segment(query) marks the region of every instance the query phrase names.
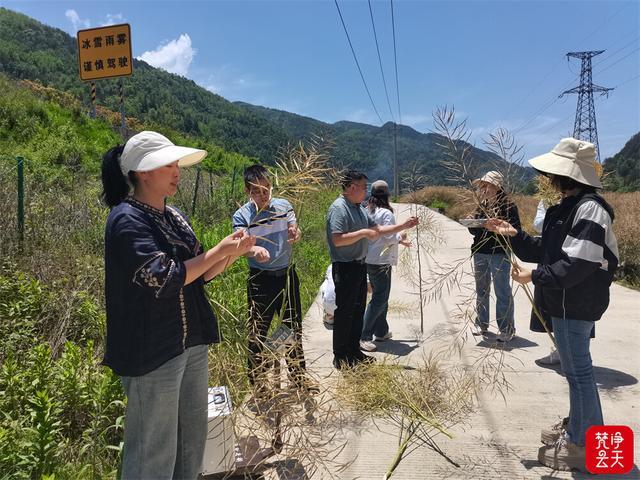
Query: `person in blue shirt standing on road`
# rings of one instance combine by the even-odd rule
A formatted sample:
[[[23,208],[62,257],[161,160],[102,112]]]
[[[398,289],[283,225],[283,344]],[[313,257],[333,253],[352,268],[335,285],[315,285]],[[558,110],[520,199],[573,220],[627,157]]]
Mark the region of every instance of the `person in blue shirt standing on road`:
[[[250,235],[257,237],[256,243],[247,254],[249,266],[249,276],[247,284],[249,313],[250,319],[248,372],[250,381],[260,393],[264,387],[260,378],[264,371],[264,363],[261,358],[268,331],[275,314],[280,314],[282,322],[292,330],[294,337],[294,344],[288,351],[288,365],[290,382],[299,390],[314,393],[318,391],[317,385],[310,381],[307,375],[302,343],[302,316],[299,287],[299,280],[295,267],[291,262],[292,254],[292,244],[298,241],[301,237],[293,207],[287,199],[271,198],[272,187],[268,171],[263,165],[253,165],[246,168],[244,174],[245,189],[250,199],[233,214],[233,230],[245,229]]]
[[[418,225],[417,217],[411,217],[402,224],[379,226],[361,204],[367,194],[367,176],[360,172],[349,170],[341,178],[342,193],[330,206],[327,218],[327,236],[332,264],[332,274],[335,286],[336,308],[334,315],[333,338],[334,367],[338,369],[350,368],[362,363],[369,363],[374,361],[373,357],[365,355],[360,348],[360,341],[366,304],[367,286],[367,270],[365,260],[368,249],[368,242],[377,239],[381,234],[388,235]]]

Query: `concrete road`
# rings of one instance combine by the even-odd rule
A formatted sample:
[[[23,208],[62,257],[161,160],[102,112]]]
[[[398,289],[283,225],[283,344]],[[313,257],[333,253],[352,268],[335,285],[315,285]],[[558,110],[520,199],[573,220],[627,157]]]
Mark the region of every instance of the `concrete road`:
[[[587,478],[591,476],[573,472],[554,472],[536,462],[541,428],[552,424],[568,413],[568,386],[559,369],[538,367],[533,360],[549,353],[551,343],[547,335],[528,331],[530,305],[522,289],[515,293],[517,337],[504,349],[504,373],[511,387],[502,395],[485,391],[479,395],[477,407],[466,423],[453,428],[455,439],[438,438],[438,444],[459,467],[454,466],[430,448],[421,447],[409,454],[400,464],[392,478],[411,480],[439,478],[482,479],[524,479]],[[423,278],[428,279],[435,270],[457,264],[464,274],[458,279],[463,288],[455,288],[426,304],[424,314],[424,335],[419,339],[420,317],[417,290],[401,267],[394,270],[389,317],[393,339],[384,343],[374,355],[379,358],[385,356],[407,365],[417,364],[426,352],[452,341],[464,324],[454,315],[460,302],[472,298],[471,263],[469,259],[471,236],[466,228],[438,213],[431,213],[431,229],[438,229],[442,243],[433,246],[430,258],[423,258]],[[617,285],[612,285],[610,308],[597,324],[597,334],[591,349],[606,424],[631,426],[635,433],[635,459],[638,464],[640,438],[639,407],[640,399],[640,292]],[[377,427],[370,423],[347,429],[343,438],[348,444],[341,457],[344,461],[355,458],[351,466],[333,478],[382,479],[395,454],[397,442],[397,426],[376,422]],[[328,381],[337,374],[331,366],[331,331],[323,325],[321,304],[318,298],[304,319],[305,351],[315,375]],[[496,345],[491,335],[482,340],[469,334],[460,356],[449,360],[467,366]],[[402,254],[401,264],[415,263],[416,248]],[[414,206],[396,205],[397,216],[402,220]],[[640,473],[636,466],[629,475],[614,478],[640,478]],[[492,332],[496,329],[492,300]],[[313,478],[329,477],[319,471]]]

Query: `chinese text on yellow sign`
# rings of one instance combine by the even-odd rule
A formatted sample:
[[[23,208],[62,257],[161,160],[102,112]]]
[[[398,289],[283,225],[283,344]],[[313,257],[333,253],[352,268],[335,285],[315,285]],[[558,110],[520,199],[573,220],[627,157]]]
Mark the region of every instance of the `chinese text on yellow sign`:
[[[81,81],[130,75],[132,74],[132,51],[129,23],[104,27],[82,30],[77,32],[79,69]]]

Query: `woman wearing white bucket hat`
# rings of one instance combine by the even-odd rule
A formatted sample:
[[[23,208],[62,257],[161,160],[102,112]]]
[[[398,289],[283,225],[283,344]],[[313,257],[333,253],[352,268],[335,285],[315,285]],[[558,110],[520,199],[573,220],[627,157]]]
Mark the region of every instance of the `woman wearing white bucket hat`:
[[[542,307],[550,315],[563,371],[568,382],[570,394],[570,411],[567,423],[542,432],[542,440],[548,444],[540,448],[538,458],[541,463],[554,469],[563,470],[577,469],[585,471],[585,433],[589,427],[603,424],[602,412],[589,351],[590,335],[596,321],[600,319],[609,304],[609,290],[618,261],[617,241],[612,228],[614,215],[612,209],[595,190],[603,187],[595,169],[596,156],[594,144],[566,137],[549,153],[533,158],[529,162],[535,169],[549,177],[553,186],[563,194],[560,204],[549,208],[545,217],[541,237],[532,237],[501,220],[494,219],[487,222],[487,228],[495,232],[512,237],[512,244],[518,257],[525,261],[538,263],[538,267],[532,271],[514,267],[512,274],[513,279],[522,284],[531,282],[540,290]]]
[[[476,292],[476,319],[472,335],[483,335],[487,332],[489,325],[490,299],[491,286],[493,282],[496,300],[496,322],[499,328],[499,333],[496,338],[500,342],[508,342],[515,336],[514,309],[514,304],[509,275],[510,267],[510,261],[504,243],[493,234],[482,228],[469,228],[470,232],[474,237],[471,249],[473,261]],[[475,218],[482,219],[489,216],[503,219],[513,225],[516,229],[520,229],[520,220],[517,207],[503,189],[503,175],[496,171],[489,171],[480,178],[472,181],[480,193],[482,200],[475,213]]]
[[[206,151],[175,145],[157,132],[144,131],[130,138],[125,145],[112,148],[104,155],[102,166],[103,198],[110,209],[105,232],[105,288],[107,331],[104,363],[120,376],[128,400],[125,420],[122,479],[166,479],[175,478],[196,479],[200,471],[207,431],[208,344],[219,341],[217,321],[205,294],[204,283],[218,274],[255,244],[255,238],[240,231],[223,239],[219,244],[204,252],[183,212],[164,204],[167,197],[176,194],[181,167],[196,164],[206,156]]]

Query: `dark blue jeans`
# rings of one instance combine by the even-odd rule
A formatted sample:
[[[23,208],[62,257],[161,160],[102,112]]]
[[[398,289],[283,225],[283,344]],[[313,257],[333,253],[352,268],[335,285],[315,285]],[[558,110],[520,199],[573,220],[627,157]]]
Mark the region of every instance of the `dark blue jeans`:
[[[603,416],[590,354],[590,334],[594,325],[594,321],[587,321],[552,317],[553,329],[561,362],[561,367],[569,385],[570,401],[569,423],[567,429],[570,441],[581,446],[585,446],[585,434],[587,429],[594,425],[603,425]]]
[[[489,326],[490,296],[492,279],[495,291],[496,301],[496,319],[500,332],[507,333],[515,333],[514,316],[514,304],[510,282],[510,265],[506,254],[490,254],[474,253],[473,258],[476,289],[477,296],[476,303],[476,324],[480,326]]]
[[[368,305],[364,317],[361,340],[371,341],[374,335],[377,337],[381,337],[387,334],[389,330],[389,326],[387,320],[388,302],[391,285],[391,277],[392,269],[391,265],[379,265],[367,264],[367,271],[372,288],[372,298]]]

